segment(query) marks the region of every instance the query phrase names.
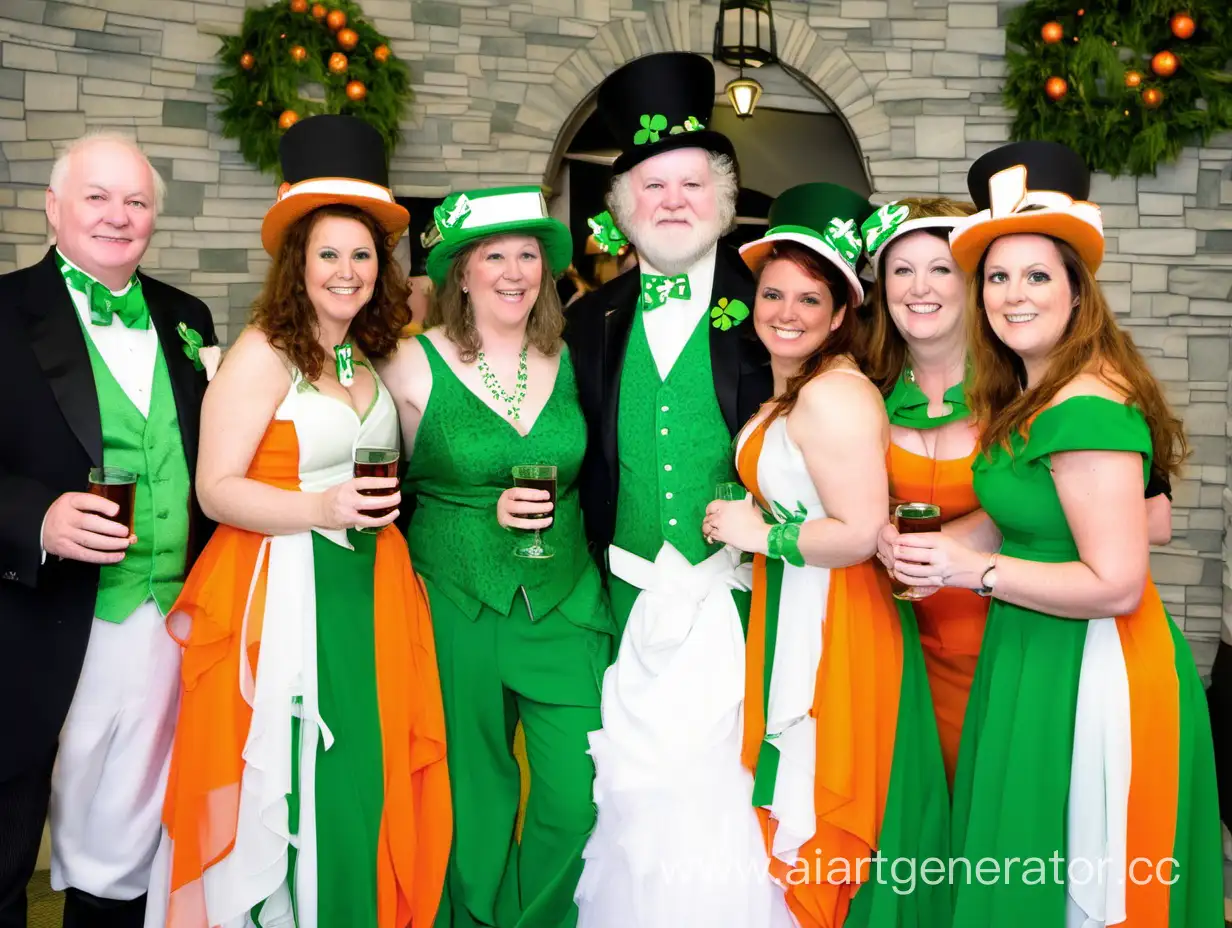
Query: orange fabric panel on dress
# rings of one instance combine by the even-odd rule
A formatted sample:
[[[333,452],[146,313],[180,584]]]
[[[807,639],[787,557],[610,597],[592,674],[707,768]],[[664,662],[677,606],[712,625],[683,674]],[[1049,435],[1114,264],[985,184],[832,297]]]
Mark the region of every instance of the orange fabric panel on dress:
[[[760,554],[754,556],[752,594],[746,641],[746,675],[743,720],[742,761],[750,771],[755,771],[765,733],[766,722],[764,701],[766,622],[766,557]],[[737,473],[744,485],[763,508],[768,508],[761,494],[758,477],[758,465],[769,420],[767,416],[753,428],[737,454]]]
[[[260,443],[247,472],[246,477],[283,489],[298,490],[300,484],[298,439],[293,421],[276,419],[271,421]]]
[[[241,660],[247,659],[255,677],[258,660],[269,562],[258,564],[265,535],[220,524],[195,564],[167,620],[168,630],[183,647],[181,699],[162,817],[173,844],[167,928],[208,928],[201,874],[231,851],[235,840],[244,749],[251,723],[251,708],[239,690]],[[294,422],[274,419],[268,426],[248,468],[247,476],[284,489],[299,489],[299,446]],[[246,641],[241,639],[246,613],[250,618]]]
[[[989,601],[968,590],[947,587],[913,604],[919,630],[948,781],[952,784],[964,717],[986,624]],[[979,449],[964,458],[938,461],[908,451],[892,443],[886,457],[892,498],[913,502],[931,502],[941,507],[943,520],[948,521],[966,515],[980,507],[974,491],[971,467]]]
[[[427,594],[413,570],[404,537],[391,525],[378,534],[374,592],[376,667],[386,791],[378,847],[378,925],[382,928],[430,928],[440,901],[452,839],[451,797],[447,769],[443,707]]]
[[[782,861],[771,861],[771,871],[787,886],[787,902],[803,928],[830,928],[842,924],[857,886],[868,878],[867,863],[879,843],[892,767],[902,681],[903,654],[902,629],[887,577],[871,561],[832,571],[824,632],[822,661],[818,671],[813,710],[817,723],[817,752],[814,796],[818,827],[812,839],[800,848],[799,856],[811,879],[805,883]],[[818,877],[853,875],[852,882],[817,881]]]
[[[1149,861],[1149,865],[1139,864],[1137,881],[1132,873],[1126,883],[1126,928],[1156,928],[1167,924],[1169,916],[1171,867],[1163,864],[1156,879],[1155,866],[1173,856],[1177,822],[1180,758],[1180,697],[1175,665],[1175,648],[1169,622],[1153,580],[1149,577],[1137,611],[1116,619],[1129,682],[1132,752],[1128,815],[1127,858],[1130,863],[1139,858]],[[1152,871],[1149,879],[1143,878],[1146,866]]]

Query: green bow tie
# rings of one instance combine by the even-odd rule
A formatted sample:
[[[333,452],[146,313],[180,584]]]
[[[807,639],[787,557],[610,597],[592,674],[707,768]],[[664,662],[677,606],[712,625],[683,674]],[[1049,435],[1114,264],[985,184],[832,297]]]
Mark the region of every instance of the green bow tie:
[[[668,299],[690,299],[691,291],[688,274],[682,274],[673,277],[649,274],[642,274],[642,287],[641,306],[643,310],[649,311],[664,306]]]
[[[91,324],[101,326],[111,326],[114,315],[118,315],[121,321],[127,328],[145,330],[149,328],[149,313],[139,280],[134,274],[127,289],[123,295],[114,295],[103,285],[82,272],[66,264],[61,264],[61,270],[69,287],[86,296],[90,308]]]

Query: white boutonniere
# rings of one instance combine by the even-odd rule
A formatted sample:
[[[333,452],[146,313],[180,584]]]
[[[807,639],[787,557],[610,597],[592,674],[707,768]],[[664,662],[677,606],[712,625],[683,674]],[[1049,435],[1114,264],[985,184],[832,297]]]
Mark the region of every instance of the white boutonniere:
[[[222,348],[218,345],[203,347],[199,349],[198,356],[204,368],[207,378],[207,382],[212,380],[218,370],[222,357]]]

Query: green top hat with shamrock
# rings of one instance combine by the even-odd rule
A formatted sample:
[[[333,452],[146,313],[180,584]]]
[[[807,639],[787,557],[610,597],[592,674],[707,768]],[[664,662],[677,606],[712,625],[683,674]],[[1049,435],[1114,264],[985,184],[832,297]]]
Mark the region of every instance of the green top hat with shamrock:
[[[436,287],[442,287],[454,257],[469,245],[489,237],[516,234],[532,236],[540,240],[544,258],[553,276],[560,275],[572,261],[572,239],[568,228],[561,222],[549,216],[541,188],[534,186],[516,186],[452,193],[434,211],[434,227],[425,237],[424,244],[430,248],[426,262],[426,272]]]
[[[820,182],[800,184],[782,192],[769,210],[769,232],[763,237],[739,248],[742,258],[754,273],[758,273],[777,242],[794,242],[813,251],[839,269],[849,285],[853,307],[863,301],[864,290],[857,271],[862,252],[861,225],[874,213],[874,207],[862,196],[840,185]]]
[[[716,84],[714,66],[707,58],[688,52],[662,52],[643,56],[628,62],[606,78],[598,90],[597,111],[622,152],[613,164],[613,174],[622,174],[649,157],[678,148],[699,148],[735,159],[733,143],[723,134],[708,128],[713,113]]]

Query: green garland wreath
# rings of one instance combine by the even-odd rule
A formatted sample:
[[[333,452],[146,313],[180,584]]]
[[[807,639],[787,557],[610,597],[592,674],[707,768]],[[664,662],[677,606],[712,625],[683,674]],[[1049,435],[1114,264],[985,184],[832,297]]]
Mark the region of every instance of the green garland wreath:
[[[360,7],[349,0],[330,0],[326,3],[298,0],[281,0],[266,7],[247,9],[239,35],[225,38],[218,57],[223,68],[213,84],[223,106],[220,115],[224,137],[238,139],[244,159],[263,171],[273,171],[281,181],[279,160],[280,120],[288,110],[297,118],[324,113],[354,115],[372,124],[385,138],[387,157],[400,140],[399,121],[411,99],[409,67],[390,52],[387,39],[363,19]],[[325,101],[304,99],[300,92],[307,83],[325,87]],[[359,40],[349,52],[340,45],[338,35],[344,29],[354,30]],[[336,9],[346,15],[346,23],[337,32],[329,27],[326,16]],[[346,69],[338,74],[330,70],[329,59],[337,52],[347,57]],[[348,98],[347,86],[357,80],[367,91],[360,100]],[[302,61],[293,59],[292,48],[303,48]]]
[[[1083,156],[1089,167],[1112,174],[1153,174],[1159,163],[1175,159],[1185,145],[1206,143],[1214,133],[1232,129],[1232,75],[1226,70],[1232,57],[1232,4],[1227,0],[1032,0],[1012,13],[1007,26],[1007,77],[1004,90],[1005,104],[1016,113],[1011,132],[1014,140],[1054,140],[1065,144]],[[1171,77],[1157,76],[1150,67],[1154,54],[1171,50],[1180,64]],[[1186,40],[1173,34],[1170,20],[1178,14],[1191,16],[1197,30]],[[1056,102],[1044,92],[1050,77],[1066,81],[1066,93]],[[1041,37],[1044,26],[1059,23],[1064,34],[1060,41],[1049,44]],[[1142,75],[1139,85],[1126,85],[1126,72]],[[1162,92],[1162,102],[1151,108],[1154,91]]]

